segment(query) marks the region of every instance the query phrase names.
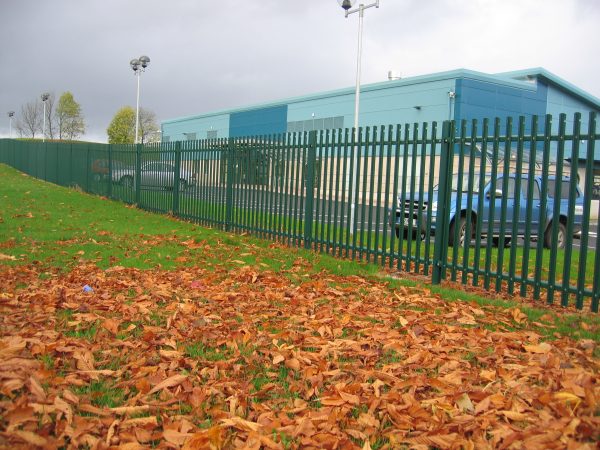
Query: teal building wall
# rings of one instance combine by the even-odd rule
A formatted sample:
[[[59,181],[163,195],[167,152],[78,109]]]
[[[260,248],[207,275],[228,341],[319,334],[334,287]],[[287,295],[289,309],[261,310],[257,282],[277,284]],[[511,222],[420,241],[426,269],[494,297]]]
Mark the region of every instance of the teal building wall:
[[[488,74],[464,69],[365,85],[361,86],[359,126],[369,127],[410,123],[441,122],[451,119],[468,121],[468,128],[473,119],[500,118],[504,125],[506,117],[513,117],[516,128],[519,116],[526,116],[527,132],[530,127],[530,117],[551,114],[556,117],[552,127],[557,126],[559,113],[566,113],[572,124],[573,112],[582,112],[587,127],[587,116],[591,110],[600,112],[600,100],[543,69],[538,68],[499,74]],[[169,141],[266,135],[326,129],[351,128],[354,124],[354,108],[355,88],[347,88],[240,108],[166,120],[161,124],[163,141]],[[543,132],[543,116],[539,121]]]

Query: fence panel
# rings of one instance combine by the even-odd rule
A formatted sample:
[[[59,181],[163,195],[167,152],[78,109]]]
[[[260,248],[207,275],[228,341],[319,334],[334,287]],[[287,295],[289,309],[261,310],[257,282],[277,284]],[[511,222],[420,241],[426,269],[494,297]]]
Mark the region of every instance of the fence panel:
[[[440,133],[437,122],[340,130],[140,145],[112,145],[0,140],[0,161],[40,179],[102,195],[154,212],[167,213],[192,221],[230,231],[246,233],[292,245],[432,277],[433,284],[445,279],[553,303],[558,295],[561,305],[598,310],[600,299],[600,246],[592,216],[597,203],[593,198],[597,133],[595,113],[589,116],[586,129],[579,113],[569,123],[563,114],[555,125],[551,117],[511,120],[444,122]]]

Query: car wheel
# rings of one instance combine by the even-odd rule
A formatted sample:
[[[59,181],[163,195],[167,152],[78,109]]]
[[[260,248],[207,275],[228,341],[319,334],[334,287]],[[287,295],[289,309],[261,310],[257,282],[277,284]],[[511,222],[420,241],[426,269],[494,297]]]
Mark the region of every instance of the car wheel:
[[[455,219],[450,226],[450,230],[448,242],[449,246],[453,247],[458,246],[463,246],[465,242],[466,234],[466,226],[467,224],[466,217],[462,216]],[[458,229],[458,239],[459,240],[455,241],[455,229]],[[474,230],[476,224],[472,224],[471,230]]]
[[[424,230],[419,231],[415,229],[413,229],[411,235],[411,240],[418,240],[416,239],[424,240],[425,238],[425,234]],[[409,235],[408,231],[405,227],[403,234],[403,240],[407,240]],[[395,231],[396,236],[399,240],[400,236],[400,232],[399,228],[396,228]]]
[[[510,246],[511,239],[510,237],[506,237],[503,239],[503,243],[502,248],[506,248]],[[499,247],[500,245],[500,238],[498,237],[493,237],[492,239],[492,243],[493,247]]]
[[[130,176],[123,176],[120,180],[120,185],[127,189],[132,189],[133,187],[133,178]]]
[[[552,239],[552,233],[553,223],[551,222],[548,226],[545,233],[544,238],[544,246],[547,248],[552,248],[553,242],[557,248],[561,249],[565,248],[567,235],[566,230],[566,226],[562,222],[558,222],[558,231],[557,236],[555,244]]]

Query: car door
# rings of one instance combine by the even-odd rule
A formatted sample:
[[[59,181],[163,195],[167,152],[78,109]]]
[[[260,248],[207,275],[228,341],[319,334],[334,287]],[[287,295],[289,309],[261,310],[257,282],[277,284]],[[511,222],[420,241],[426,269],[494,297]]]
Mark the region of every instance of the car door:
[[[149,163],[144,166],[141,171],[141,185],[146,186],[158,186],[159,184],[160,163]]]
[[[493,222],[492,227],[494,235],[498,236],[503,223],[504,229],[504,236],[512,234],[513,213],[515,204],[515,179],[512,177],[505,177],[501,175],[497,177],[494,195],[486,195],[487,202],[494,202],[493,213]]]
[[[529,199],[529,178],[523,178],[521,187],[523,200],[524,205],[521,205],[521,214],[520,221],[521,225],[520,229],[524,235],[528,223],[529,225],[530,236],[537,234],[540,220],[541,194],[539,180],[536,178],[533,179],[531,196]],[[531,204],[531,211],[529,217],[527,215],[527,210],[528,204]]]

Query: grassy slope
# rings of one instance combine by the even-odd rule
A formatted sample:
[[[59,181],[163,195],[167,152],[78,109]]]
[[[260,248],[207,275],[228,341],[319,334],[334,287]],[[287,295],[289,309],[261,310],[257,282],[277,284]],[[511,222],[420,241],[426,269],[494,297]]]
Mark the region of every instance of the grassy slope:
[[[549,309],[524,308],[523,304],[483,299],[457,290],[405,287],[412,282],[391,279],[377,268],[208,229],[139,211],[113,202],[39,182],[0,165],[0,368],[0,448],[24,443],[49,447],[97,445],[101,441],[114,445],[143,443],[160,449],[185,444],[190,448],[260,446],[271,448],[406,448],[419,445],[437,448],[492,448],[520,443],[522,448],[548,447],[555,441],[574,448],[591,448],[598,437],[598,346],[588,340],[575,341],[561,334],[584,333],[598,341],[598,318],[556,313]],[[84,283],[93,286],[94,292],[83,292]]]
[[[26,264],[34,262],[44,267],[68,271],[85,262],[92,262],[104,269],[116,265],[141,269],[154,268],[172,269],[193,266],[229,268],[245,264],[256,266],[260,270],[287,270],[292,268],[299,255],[308,262],[306,276],[312,276],[325,270],[338,275],[358,275],[380,280],[383,276],[392,288],[400,286],[423,285],[421,281],[391,278],[377,266],[338,259],[295,248],[283,247],[270,242],[246,236],[241,237],[128,207],[116,202],[39,181],[0,164],[0,196],[3,206],[0,218],[0,260],[4,264]],[[516,300],[498,299],[444,286],[426,286],[449,301],[460,300],[473,301],[483,305],[496,305],[508,308],[518,308],[525,313],[536,331],[551,338],[557,334],[600,341],[600,318],[596,315],[546,308]],[[199,248],[211,248],[208,252],[194,251]]]

